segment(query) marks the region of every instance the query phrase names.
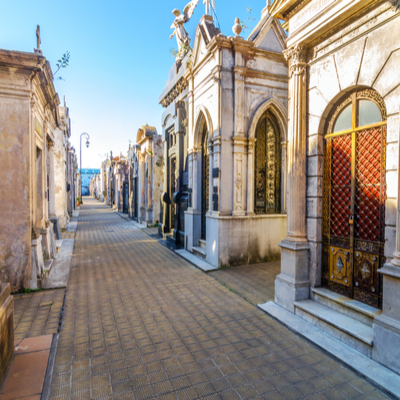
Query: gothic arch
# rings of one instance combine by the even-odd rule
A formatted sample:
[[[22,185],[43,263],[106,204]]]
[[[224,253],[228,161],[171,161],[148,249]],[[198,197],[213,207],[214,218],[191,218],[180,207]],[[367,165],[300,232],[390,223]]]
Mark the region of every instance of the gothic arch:
[[[209,136],[211,139],[213,135],[213,128],[212,119],[209,112],[207,108],[201,105],[197,108],[194,129],[194,148],[200,148],[202,143],[202,138],[203,118],[204,118]]]
[[[264,113],[268,110],[275,116],[280,128],[282,141],[286,141],[287,135],[287,122],[288,118],[286,109],[277,99],[273,98],[269,98],[260,104],[254,113],[251,119],[251,122],[248,133],[248,139],[255,139],[257,126],[258,122]]]

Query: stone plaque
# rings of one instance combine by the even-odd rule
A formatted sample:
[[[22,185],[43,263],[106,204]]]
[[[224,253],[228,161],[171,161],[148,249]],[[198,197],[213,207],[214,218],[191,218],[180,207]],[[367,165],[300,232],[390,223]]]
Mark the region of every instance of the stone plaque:
[[[333,3],[338,0],[314,0],[298,13],[294,15],[290,22],[290,31],[295,31],[310,20],[319,13],[323,11],[325,7]]]

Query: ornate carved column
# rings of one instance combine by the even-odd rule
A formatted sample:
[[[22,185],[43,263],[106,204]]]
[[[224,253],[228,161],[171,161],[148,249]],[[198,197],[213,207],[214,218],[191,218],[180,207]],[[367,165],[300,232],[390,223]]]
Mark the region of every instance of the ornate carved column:
[[[245,146],[247,141],[245,137],[241,136],[237,136],[233,138],[234,166],[234,173],[233,177],[234,181],[233,183],[234,187],[233,208],[233,215],[241,216],[246,214],[246,199],[245,190],[247,185],[245,180],[246,162]]]
[[[281,274],[277,276],[275,287],[275,303],[294,313],[294,302],[309,298],[308,262],[309,258],[309,248],[306,236],[306,148],[307,132],[306,119],[307,99],[306,94],[307,76],[306,49],[301,45],[296,45],[283,52],[289,63],[289,110],[287,155],[288,159],[287,168],[287,211],[288,215],[287,222],[287,239],[281,242]]]
[[[250,216],[254,214],[254,179],[255,181],[254,174],[254,151],[256,139],[254,138],[248,138],[248,151],[247,155],[248,159],[248,166],[247,171],[248,169],[247,180],[247,215]]]

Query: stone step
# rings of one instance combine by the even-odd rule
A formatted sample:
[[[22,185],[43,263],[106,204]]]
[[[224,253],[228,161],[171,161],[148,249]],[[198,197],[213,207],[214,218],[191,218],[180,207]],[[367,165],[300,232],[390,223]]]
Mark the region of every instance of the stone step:
[[[201,248],[206,249],[206,241],[202,239],[199,239],[199,244]]]
[[[206,253],[205,249],[201,247],[197,247],[193,246],[192,248],[193,252],[193,254],[203,259],[206,259]]]
[[[371,357],[371,353],[373,342],[373,328],[367,325],[335,310],[313,300],[304,300],[295,303],[295,314],[306,321],[358,351],[366,356]]]
[[[375,318],[383,312],[376,308],[333,292],[324,288],[313,288],[311,291],[311,296],[315,301],[350,317],[371,327],[372,327]]]

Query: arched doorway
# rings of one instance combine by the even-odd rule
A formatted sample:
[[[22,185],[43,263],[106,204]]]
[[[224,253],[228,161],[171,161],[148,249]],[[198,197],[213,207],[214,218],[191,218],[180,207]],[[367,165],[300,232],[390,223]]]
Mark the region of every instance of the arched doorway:
[[[208,142],[208,138],[209,138],[207,126],[203,118],[203,126],[201,134],[202,141],[201,144],[202,164],[201,195],[202,193],[201,200],[201,239],[206,240],[206,214],[208,210],[209,204],[209,165]]]
[[[381,307],[382,299],[382,284],[377,270],[384,264],[386,179],[386,109],[383,101],[377,92],[369,89],[352,92],[333,111],[328,120],[324,143],[323,206],[323,243],[322,266],[322,285],[336,292],[376,307]]]
[[[255,200],[254,209],[256,214],[272,214],[281,213],[281,136],[278,124],[273,114],[267,110],[262,116],[257,124],[256,133],[255,158],[255,175],[254,173],[255,184],[254,188],[255,192],[254,198]]]

